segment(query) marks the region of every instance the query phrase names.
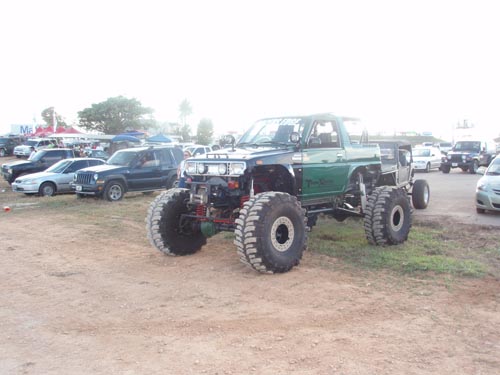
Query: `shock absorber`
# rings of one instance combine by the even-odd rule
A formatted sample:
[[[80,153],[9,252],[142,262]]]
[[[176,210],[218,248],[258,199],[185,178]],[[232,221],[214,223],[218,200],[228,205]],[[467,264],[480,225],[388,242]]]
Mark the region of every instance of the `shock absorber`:
[[[196,216],[201,217],[202,217],[206,216],[207,210],[207,209],[206,205],[202,204],[201,204],[196,207]]]

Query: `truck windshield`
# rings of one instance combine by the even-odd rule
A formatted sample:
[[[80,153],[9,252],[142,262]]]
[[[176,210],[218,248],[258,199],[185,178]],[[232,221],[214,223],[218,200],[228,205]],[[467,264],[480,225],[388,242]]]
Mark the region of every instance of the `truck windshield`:
[[[123,151],[118,151],[114,154],[107,160],[107,164],[113,165],[128,166],[132,160],[134,160],[137,155],[137,151],[135,150],[131,151],[121,150]]]
[[[455,144],[454,149],[456,151],[466,151],[479,152],[480,150],[480,142],[476,141],[460,141]]]
[[[273,118],[271,119],[265,119],[257,121],[239,140],[238,145],[262,145],[285,144],[293,144],[290,141],[290,134],[293,132],[301,132],[303,128],[303,120],[300,118]]]

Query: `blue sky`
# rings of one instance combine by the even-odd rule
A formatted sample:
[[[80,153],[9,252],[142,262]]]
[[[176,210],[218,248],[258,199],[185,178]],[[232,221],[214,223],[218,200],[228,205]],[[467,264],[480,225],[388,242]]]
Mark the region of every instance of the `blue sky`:
[[[480,129],[498,134],[500,130],[497,107],[500,97],[500,54],[497,50],[500,26],[494,1],[265,1],[117,1],[113,0],[76,2],[27,0],[23,2],[8,2],[0,6],[0,41],[3,52],[0,67],[2,110],[0,114],[0,133],[8,131],[11,123],[31,123],[46,108],[52,106],[70,123],[77,121],[77,112],[110,97],[121,95],[138,99],[146,106],[154,108],[157,120],[177,121],[179,103],[185,98],[191,102],[194,112],[190,120],[193,129],[203,116],[212,119],[218,131],[246,127],[259,118],[267,116],[306,114],[327,111],[342,115],[361,117],[369,128],[379,130],[418,130],[446,136],[457,121],[470,120]]]

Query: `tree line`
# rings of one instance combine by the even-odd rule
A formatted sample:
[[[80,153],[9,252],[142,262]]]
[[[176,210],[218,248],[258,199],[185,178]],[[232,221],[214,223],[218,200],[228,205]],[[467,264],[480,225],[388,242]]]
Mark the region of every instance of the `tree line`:
[[[131,130],[147,131],[150,133],[164,133],[181,136],[183,141],[189,141],[192,139],[191,128],[188,122],[188,117],[194,112],[190,103],[186,98],[181,102],[178,108],[179,114],[179,122],[159,122],[153,118],[154,109],[143,106],[141,102],[134,98],[127,98],[123,96],[108,98],[108,99],[102,102],[93,104],[89,107],[78,112],[79,127],[91,131],[97,131],[106,134],[119,134]],[[213,124],[211,120],[207,118],[202,118],[197,126],[196,137],[197,143],[206,145],[212,143],[213,131]],[[43,110],[41,114],[43,121],[49,126],[67,127],[68,126],[60,114],[56,113],[53,106]]]

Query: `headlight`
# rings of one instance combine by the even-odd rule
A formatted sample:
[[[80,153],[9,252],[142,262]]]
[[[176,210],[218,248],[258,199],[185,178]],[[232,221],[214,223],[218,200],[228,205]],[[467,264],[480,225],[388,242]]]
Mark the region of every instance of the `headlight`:
[[[477,185],[477,190],[482,191],[488,191],[488,185],[485,183],[479,182]]]
[[[244,173],[245,167],[245,163],[231,163],[230,165],[230,169],[229,173],[232,175],[240,175]]]
[[[99,176],[97,173],[93,175],[93,179],[96,181],[97,181]]]
[[[188,162],[186,163],[186,167],[185,169],[188,174],[192,174],[196,173],[196,163],[194,162]]]
[[[9,175],[10,173],[11,175],[13,171],[10,167],[8,170]]]
[[[227,164],[219,164],[218,167],[218,173],[222,175],[225,175],[227,172]]]
[[[452,156],[451,158],[451,155],[447,155],[447,159],[450,160],[451,160]]]
[[[196,170],[198,174],[204,174],[206,170],[206,168],[204,164],[200,163],[198,163],[196,167]]]

